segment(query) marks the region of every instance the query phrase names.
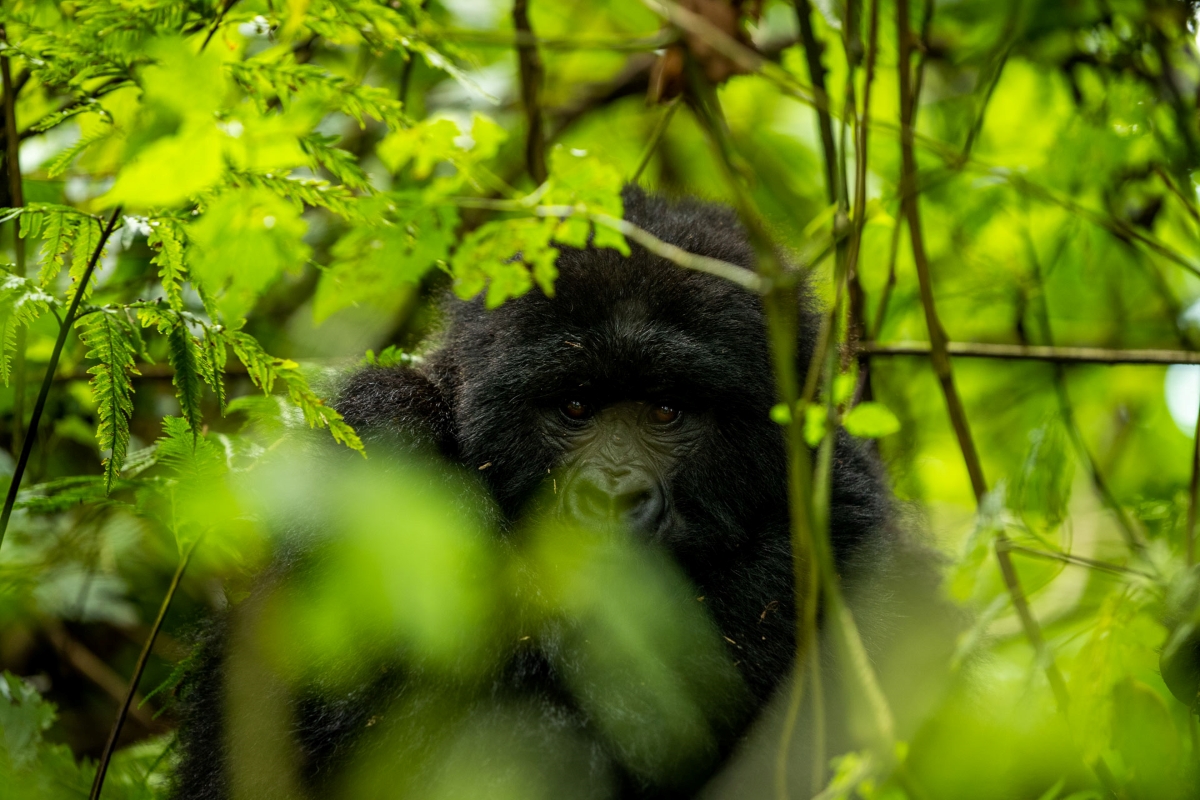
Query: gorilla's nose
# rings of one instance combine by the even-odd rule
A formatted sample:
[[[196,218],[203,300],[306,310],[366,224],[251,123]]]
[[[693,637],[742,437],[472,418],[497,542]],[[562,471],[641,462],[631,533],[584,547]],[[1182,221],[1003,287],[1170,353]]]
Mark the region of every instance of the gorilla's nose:
[[[579,475],[569,488],[565,503],[566,512],[577,521],[586,524],[600,524],[619,521],[635,533],[650,534],[657,530],[665,510],[665,499],[657,483],[648,476],[632,471],[615,474],[599,470],[589,471]]]

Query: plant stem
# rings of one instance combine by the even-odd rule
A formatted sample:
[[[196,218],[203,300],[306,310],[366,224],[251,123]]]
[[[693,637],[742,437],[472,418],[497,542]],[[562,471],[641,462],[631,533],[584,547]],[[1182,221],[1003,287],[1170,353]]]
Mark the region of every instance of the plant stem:
[[[2,547],[4,537],[15,503],[21,481],[27,466],[40,420],[45,407],[50,389],[54,382],[54,376],[66,339],[75,319],[77,311],[100,256],[119,219],[122,207],[118,206],[113,211],[80,279],[61,325],[31,417],[28,432],[23,444],[8,490],[0,518],[0,547]]]
[[[809,0],[795,0],[794,4],[809,75],[817,101],[816,105],[818,129],[822,145],[824,171],[828,198],[830,203],[836,202],[838,194],[837,187],[836,167],[838,160],[832,126],[826,82],[826,71],[821,61],[822,46],[816,37],[811,18],[812,10]]]
[[[1146,365],[1200,364],[1200,352],[1183,350],[1129,349],[960,342],[946,342],[947,354],[954,357],[1044,361],[1071,364],[1117,365],[1121,364]],[[907,341],[881,343],[872,341],[860,344],[860,349],[872,356],[930,356],[931,343]]]
[[[12,80],[10,58],[0,58],[0,76],[3,88],[4,127],[6,144],[5,163],[9,180],[10,205],[15,209],[25,205],[21,170],[19,160],[19,140],[15,115],[16,96],[19,90]],[[12,453],[19,452],[22,448],[26,386],[26,352],[27,332],[24,326],[20,326],[16,333],[12,365],[13,379],[13,416],[11,446]],[[26,277],[26,260],[25,241],[19,236],[20,217],[14,217],[12,225],[15,273],[19,277]],[[7,43],[6,27],[0,24],[0,42]]]
[[[965,461],[976,502],[981,502],[987,491],[987,485],[961,400],[956,388],[946,347],[947,336],[937,314],[929,265],[922,234],[917,193],[917,173],[912,132],[915,116],[910,67],[911,39],[908,23],[909,0],[898,0],[897,9],[899,44],[899,69],[902,167],[900,185],[902,212],[907,220],[924,313],[930,339],[930,355],[933,368],[941,386],[953,428]]]
[[[1198,406],[1197,423],[1193,438],[1193,446],[1188,510],[1185,535],[1186,539],[1186,564],[1190,567],[1195,564],[1195,545],[1197,514],[1198,494],[1200,494],[1200,406]]]
[[[653,156],[671,121],[679,105],[680,98],[676,97],[666,103],[666,107],[657,121],[637,166],[628,183],[636,184]]]
[[[205,50],[223,21],[225,17],[237,0],[225,0],[221,8],[213,22],[199,50],[201,53]]]
[[[148,662],[155,641],[162,627],[167,612],[176,593],[185,570],[195,549],[202,537],[197,537],[183,553],[159,609],[158,614],[140,653],[129,686],[119,710],[99,761],[89,796],[89,800],[98,800],[115,747],[138,685]]]
[[[529,173],[535,184],[540,186],[546,179],[548,174],[545,159],[545,138],[540,103],[541,88],[543,77],[543,67],[528,17],[528,0],[515,0],[512,11],[514,26],[518,36],[526,36],[530,40],[518,43],[517,47],[523,104],[527,123],[526,160]]]

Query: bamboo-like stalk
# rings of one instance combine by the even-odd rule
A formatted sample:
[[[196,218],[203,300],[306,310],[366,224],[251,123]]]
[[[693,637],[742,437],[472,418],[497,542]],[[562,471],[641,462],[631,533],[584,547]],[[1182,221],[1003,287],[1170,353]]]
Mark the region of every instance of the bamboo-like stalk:
[[[100,256],[119,219],[122,207],[118,206],[113,211],[80,279],[61,325],[30,420],[29,429],[14,470],[0,517],[0,548],[15,504],[20,484],[27,466],[36,434],[66,339],[75,320],[79,306]]]

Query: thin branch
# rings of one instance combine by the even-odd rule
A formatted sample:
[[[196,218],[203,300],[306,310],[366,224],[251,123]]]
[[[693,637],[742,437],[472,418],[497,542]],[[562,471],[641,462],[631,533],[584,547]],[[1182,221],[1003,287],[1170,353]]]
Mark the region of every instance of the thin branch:
[[[657,120],[654,128],[637,166],[628,183],[636,184],[653,156],[666,132],[673,117],[680,104],[681,97],[677,97],[667,102],[666,107]]]
[[[55,622],[47,626],[47,633],[57,652],[81,674],[119,703],[124,701],[126,686],[120,676],[104,661],[81,642],[70,635],[61,623]],[[164,726],[155,720],[152,711],[141,708],[142,698],[140,694],[135,694],[134,701],[129,713],[146,730],[154,733],[163,732]]]
[[[809,75],[817,102],[816,107],[818,127],[824,157],[823,161],[828,201],[833,204],[838,198],[836,170],[838,155],[835,146],[826,85],[826,71],[821,61],[823,47],[816,37],[811,20],[812,10],[809,0],[795,0],[794,4]]]
[[[1012,543],[1011,539],[1006,539],[1003,548],[1010,552],[1014,552],[1046,560],[1051,560],[1104,572],[1125,576],[1136,576],[1150,580],[1157,580],[1156,576],[1144,571],[1102,561],[1072,554],[1026,547]]]
[[[170,584],[161,604],[157,616],[140,654],[128,687],[99,761],[89,796],[89,800],[98,800],[115,747],[135,694],[153,648],[154,642],[163,624],[166,614],[177,591],[186,568],[195,549],[202,537],[197,537],[182,554]]]
[[[506,48],[515,48],[525,46],[537,46],[543,49],[571,51],[582,50],[597,50],[617,52],[652,52],[668,46],[680,40],[677,33],[666,29],[647,37],[540,37],[527,30],[518,29],[511,33],[481,30],[453,29],[436,33],[436,41],[441,42],[447,41]]]
[[[902,169],[900,178],[902,211],[907,220],[925,318],[930,338],[930,355],[933,368],[941,386],[953,428],[963,455],[977,502],[981,502],[987,491],[986,482],[962,403],[956,388],[946,346],[947,336],[938,316],[932,289],[932,281],[921,226],[918,197],[915,191],[917,183],[917,167],[913,146],[912,129],[916,111],[911,86],[910,58],[912,45],[908,16],[909,11],[908,0],[898,0],[897,11],[898,22]]]
[[[40,421],[66,339],[74,322],[77,311],[100,256],[119,219],[121,206],[114,209],[81,277],[61,325],[31,417],[28,433],[22,447],[8,490],[3,509],[0,513],[0,547],[2,547],[4,537],[14,506],[21,481],[27,466]]]
[[[527,122],[526,160],[529,173],[535,184],[540,185],[546,180],[547,172],[545,157],[545,134],[542,119],[540,99],[543,77],[543,67],[538,51],[537,40],[533,35],[528,17],[528,0],[515,0],[512,11],[514,26],[519,36],[526,36],[530,41],[518,42],[517,47],[521,85],[521,94]]]
[[[201,53],[205,50],[227,15],[232,6],[236,4],[237,0],[225,0],[221,8],[213,22],[199,50]]]
[[[848,342],[854,343],[864,337],[866,328],[865,311],[865,297],[859,277],[858,265],[866,213],[868,144],[871,94],[878,51],[878,22],[879,0],[871,0],[862,108],[856,123],[854,207],[852,218],[853,228],[847,256],[847,277],[849,292]]]
[[[1091,364],[1114,365],[1122,364],[1149,365],[1200,364],[1200,352],[1180,350],[1126,349],[957,342],[946,342],[946,350],[949,356],[1009,360],[1026,360],[1054,362],[1068,364]],[[931,344],[917,341],[879,342],[861,342],[858,349],[873,356],[930,356]]]
[[[470,198],[456,198],[454,202],[463,207],[514,212],[524,211],[540,217],[560,217],[577,216],[620,232],[654,254],[685,268],[722,278],[757,294],[766,294],[772,285],[768,278],[730,262],[691,253],[656,237],[647,231],[625,220],[616,218],[606,214],[591,212],[584,207],[560,205],[527,207],[519,202]]]

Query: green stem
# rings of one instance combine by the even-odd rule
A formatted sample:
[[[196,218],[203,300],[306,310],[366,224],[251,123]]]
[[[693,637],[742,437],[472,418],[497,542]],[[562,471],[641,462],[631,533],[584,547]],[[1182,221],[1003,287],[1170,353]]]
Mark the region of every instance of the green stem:
[[[177,591],[186,568],[195,549],[202,537],[197,537],[182,554],[154,623],[140,653],[127,691],[119,710],[99,761],[89,796],[89,800],[98,800],[117,741],[157,637],[162,627],[166,614]]]
[[[121,206],[114,209],[79,281],[60,328],[31,417],[28,432],[23,444],[8,490],[0,518],[0,547],[2,547],[5,534],[16,500],[20,484],[29,460],[39,423],[44,410],[66,339],[74,322],[77,311],[100,256],[119,219]]]

